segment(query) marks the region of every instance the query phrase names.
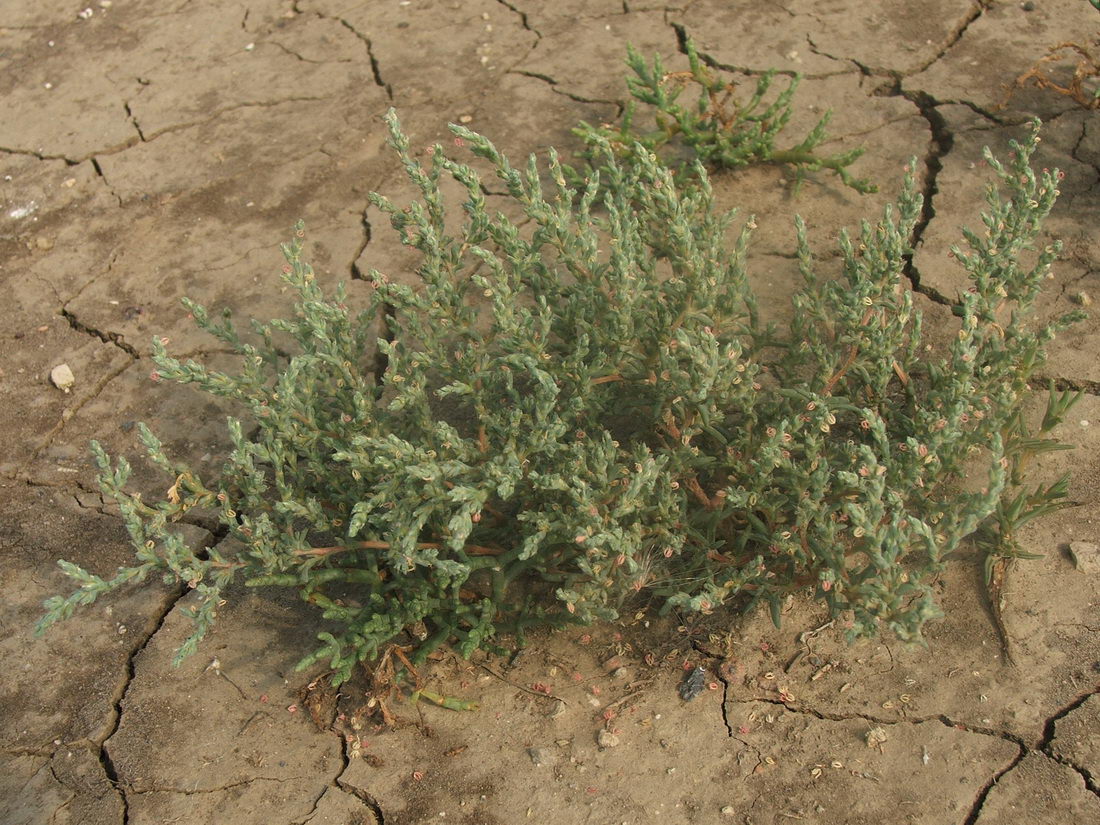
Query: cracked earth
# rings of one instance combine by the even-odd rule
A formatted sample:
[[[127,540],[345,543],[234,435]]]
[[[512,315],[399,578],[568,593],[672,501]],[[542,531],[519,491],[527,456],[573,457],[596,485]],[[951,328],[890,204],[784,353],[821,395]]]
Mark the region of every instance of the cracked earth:
[[[180,297],[266,319],[285,312],[278,246],[299,216],[309,225],[309,258],[326,284],[351,279],[351,298],[371,268],[411,280],[413,262],[369,205],[370,190],[408,199],[410,192],[385,144],[381,113],[395,105],[415,146],[450,140],[445,124],[462,119],[513,157],[575,148],[572,125],[616,119],[623,107],[626,42],[679,70],[688,37],[712,67],[748,81],[766,69],[803,74],[791,136],[833,109],[830,150],[867,147],[854,172],[879,182],[880,194],[860,197],[822,175],[794,192],[782,170],[761,166],[713,178],[720,203],[757,215],[752,267],[763,310],[781,318],[797,274],[790,217],[803,214],[824,267],[839,229],[875,215],[898,191],[902,167],[912,158],[926,201],[906,273],[932,336],[951,335],[950,300],[965,284],[948,255],[962,225],[977,226],[987,180],[981,147],[1003,153],[1033,115],[1046,122],[1038,161],[1067,174],[1047,231],[1066,248],[1039,306],[1045,320],[1100,296],[1100,256],[1093,234],[1100,211],[1100,131],[1094,115],[1049,91],[1007,88],[1054,44],[1100,36],[1100,14],[1082,0],[686,1],[670,4],[629,0],[255,0],[115,0],[111,3],[14,0],[0,7],[0,278],[8,298],[0,318],[0,402],[6,410],[0,459],[0,648],[5,666],[0,688],[0,823],[263,823],[269,825],[569,822],[883,823],[1068,825],[1100,822],[1100,574],[1073,566],[1068,542],[1099,541],[1100,322],[1087,320],[1054,342],[1043,378],[1086,393],[1059,435],[1078,447],[1036,463],[1036,481],[1073,472],[1073,506],[1027,528],[1025,548],[1043,557],[1010,568],[992,604],[972,556],[951,567],[942,584],[947,618],[932,628],[927,649],[909,650],[887,639],[850,646],[812,603],[792,598],[779,631],[763,616],[716,615],[683,624],[640,611],[589,631],[538,637],[515,659],[443,657],[424,671],[433,690],[479,701],[477,713],[398,706],[406,724],[385,732],[357,722],[365,697],[354,683],[338,695],[293,665],[320,628],[301,603],[264,592],[239,592],[197,655],[172,668],[192,594],[183,586],[151,585],[95,606],[39,639],[30,634],[43,598],[67,587],[53,561],[62,556],[104,575],[131,557],[122,523],[97,493],[85,445],[96,437],[112,452],[139,456],[135,422],[148,421],[172,454],[203,467],[224,447],[224,405],[149,381],[151,336],[170,337],[172,351],[218,366],[228,357],[188,322]],[[705,668],[706,690],[688,703],[676,694],[685,666]],[[184,527],[190,541],[213,547],[225,536],[198,517]],[[135,488],[159,494],[170,482],[136,461]],[[62,362],[76,375],[69,394],[54,388],[47,377]]]

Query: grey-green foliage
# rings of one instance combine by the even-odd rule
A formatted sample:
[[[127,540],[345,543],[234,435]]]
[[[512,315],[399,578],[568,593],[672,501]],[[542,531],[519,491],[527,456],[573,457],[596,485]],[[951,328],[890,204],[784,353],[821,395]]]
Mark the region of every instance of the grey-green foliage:
[[[1034,173],[1027,163],[1037,138],[1019,145],[1006,169],[989,156],[1003,193],[991,191],[984,234],[968,233],[956,256],[971,280],[958,301],[958,331],[938,354],[927,351],[903,275],[921,199],[908,175],[897,205],[840,242],[842,272],[835,278],[821,275],[798,225],[798,251],[805,280],[788,330],[760,324],[744,267],[750,225],[730,239],[731,214],[716,212],[705,173],[688,189],[643,146],[623,157],[599,138],[606,175],[576,192],[553,151],[544,171],[532,156],[525,170],[514,169],[487,139],[459,126],[451,129],[491,166],[526,219],[523,225],[489,211],[477,172],[435,148],[427,165],[415,159],[392,111],[387,119],[396,153],[423,198],[403,208],[373,194],[403,241],[421,253],[415,289],[372,271],[370,283],[326,299],[296,240],[286,247],[285,279],[299,296],[291,319],[252,324],[252,336],[188,303],[198,324],[241,354],[241,372],[232,376],[172,358],[154,342],[159,375],[244,403],[252,422],[228,421],[233,447],[216,481],[167,459],[152,433],[143,432],[150,456],[176,480],[166,500],[151,504],[123,490],[130,468],[95,445],[103,491],[118,502],[138,553],[136,563],[107,581],[63,562],[80,589],[48,601],[42,628],[121,584],[156,573],[200,591],[185,655],[208,628],[230,582],[294,588],[328,620],[318,648],[302,662],[329,661],[338,681],[404,631],[416,631],[419,656],[448,641],[465,654],[525,628],[614,617],[625,599],[645,589],[667,608],[707,612],[726,602],[769,605],[775,617],[786,594],[808,587],[859,635],[885,630],[918,641],[925,621],[939,615],[930,582],[962,540],[982,527],[994,551],[1014,457],[1036,446],[1012,434],[1044,345],[1067,319],[1035,328],[1027,319],[1056,249],[1043,248],[1032,266],[1022,264],[1057,193],[1054,173]],[[204,553],[185,546],[171,524],[192,508],[213,509],[231,538]],[[466,190],[460,230],[448,229],[439,184],[449,176]],[[1058,395],[1052,415],[1058,419],[1071,399]],[[378,316],[387,318],[388,336],[378,339]],[[376,379],[376,345],[387,367]]]
[[[827,140],[826,129],[832,114],[828,111],[798,143],[783,150],[775,145],[794,114],[791,102],[801,80],[800,74],[787,78],[787,85],[768,101],[776,71],[765,72],[757,79],[753,93],[743,100],[736,95],[736,83],[722,78],[704,64],[690,40],[684,42],[689,65],[688,71],[667,73],[659,55],[655,55],[652,66],[629,44],[626,62],[635,75],[626,81],[633,100],[627,104],[620,123],[593,126],[583,121],[573,132],[587,144],[580,154],[590,169],[601,168],[608,144],[620,159],[635,152],[637,147],[660,156],[677,170],[678,183],[691,182],[693,161],[699,161],[711,169],[731,169],[758,163],[776,163],[793,169],[799,181],[808,173],[830,169],[846,185],[864,194],[878,189],[870,180],[855,177],[847,168],[865,152],[861,147],[832,155],[819,153],[818,147]],[[697,96],[692,104],[680,104],[680,96],[690,87]],[[636,101],[644,106],[640,129]]]

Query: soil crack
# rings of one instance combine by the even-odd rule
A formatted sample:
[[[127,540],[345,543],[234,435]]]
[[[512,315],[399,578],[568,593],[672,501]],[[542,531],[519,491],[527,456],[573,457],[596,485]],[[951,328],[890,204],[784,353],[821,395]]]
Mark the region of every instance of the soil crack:
[[[142,143],[149,143],[163,135],[209,124],[224,115],[245,108],[268,108],[293,103],[326,101],[330,96],[301,95],[264,101],[242,101],[225,106],[200,119],[166,126],[149,134],[141,133],[120,143],[99,149],[95,149],[76,157],[71,157],[62,153],[50,153],[13,147],[0,147],[0,154],[9,154],[30,156],[40,160],[60,160],[71,166],[99,157],[118,154]]]
[[[131,108],[129,101],[125,101],[123,104],[124,109],[128,118],[138,135],[141,142],[147,142],[147,140],[136,117]]]
[[[533,71],[521,69],[507,69],[504,74],[514,74],[541,81],[549,85],[551,91],[576,102],[588,104],[602,104],[617,107],[615,118],[620,117],[625,106],[619,101],[595,98],[588,98],[560,87],[559,81],[548,75]]]
[[[393,102],[394,96],[392,86],[383,79],[379,62],[374,52],[371,39],[360,31],[349,21],[342,17],[328,17],[322,13],[315,12],[320,19],[333,19],[354,35],[365,46],[375,85],[383,89],[389,101]]]
[[[115,199],[117,207],[123,207],[123,200],[108,180],[102,167],[97,158],[93,156],[89,160],[95,174],[103,183],[111,195]],[[107,270],[110,271],[110,264]],[[114,264],[112,259],[111,265]]]
[[[793,713],[811,716],[820,720],[841,722],[861,719],[877,725],[917,725],[932,722],[938,722],[946,727],[972,734],[999,738],[1012,743],[1022,749],[1029,750],[1028,744],[1018,735],[988,727],[975,725],[957,721],[944,714],[934,714],[917,717],[885,718],[869,713],[854,711],[846,713],[840,713],[825,711],[806,705],[802,705],[786,700],[764,696],[753,696],[742,699],[733,698],[729,701],[741,704],[763,703],[782,707]],[[1087,695],[1069,709],[1082,703]]]
[[[819,79],[853,73],[858,70],[867,71],[856,61],[849,58],[839,58],[816,50],[811,40],[809,44],[812,51],[821,56],[840,62],[852,63],[855,68],[843,69],[831,72],[805,73],[792,69],[758,69],[747,66],[738,66],[721,62],[708,53],[696,49],[700,61],[708,67],[726,72],[743,74],[752,77],[759,77],[768,73],[778,76],[793,78],[798,76],[804,79]],[[687,55],[687,42],[691,38],[684,23],[670,21],[669,24],[675,32],[680,53]]]
[[[69,324],[71,328],[77,331],[97,338],[105,343],[109,343],[119,348],[134,360],[140,360],[141,356],[133,346],[126,342],[124,336],[120,333],[99,330],[79,320],[74,313],[63,307],[59,313]]]
[[[932,57],[917,67],[907,72],[906,75],[921,73],[939,60],[962,39],[970,25],[982,16],[989,4],[989,0],[975,0],[966,14],[956,24]]]
[[[308,58],[296,51],[277,41],[269,41],[261,45],[269,45],[277,48],[286,54],[294,58],[300,62],[316,65],[322,65],[334,63],[350,63],[354,61],[344,59],[334,60],[319,60]]]
[[[922,201],[921,212],[910,238],[910,253],[905,256],[903,275],[909,280],[913,290],[942,305],[951,306],[955,303],[933,287],[922,284],[920,273],[914,262],[915,251],[921,243],[924,234],[936,213],[934,200],[938,191],[938,177],[943,169],[943,159],[953,148],[954,136],[937,107],[941,104],[924,91],[906,91],[901,88],[900,77],[894,74],[891,84],[875,93],[884,96],[900,96],[912,103],[928,124],[931,134],[929,148],[923,159],[925,178],[921,190]]]
[[[160,613],[153,622],[149,630],[137,639],[128,656],[126,666],[126,674],[122,683],[116,691],[112,701],[112,706],[110,728],[104,737],[96,744],[98,748],[98,759],[106,777],[119,795],[123,816],[123,825],[129,825],[129,809],[128,788],[121,782],[115,765],[109,751],[109,742],[119,729],[121,725],[123,711],[122,706],[129,688],[135,677],[136,669],[135,660],[145,649],[151,640],[160,630],[170,613],[187,592],[188,588],[184,584],[179,584]]]
[[[967,816],[963,821],[962,825],[975,825],[989,794],[1003,777],[1018,766],[1029,752],[1026,746],[1020,745],[1018,754],[1005,767],[993,774],[978,792]]]
[[[1100,180],[1100,166],[1093,160],[1079,155],[1080,150],[1083,143],[1088,134],[1088,119],[1083,119],[1081,125],[1081,131],[1070,152],[1070,156],[1075,160],[1090,167]]]
[[[852,58],[839,57],[829,53],[820,48],[815,42],[811,34],[807,33],[806,38],[807,45],[811,53],[839,63],[850,63],[858,70],[866,74],[872,71],[858,61]]]
[[[320,792],[314,799],[310,810],[303,819],[297,821],[292,825],[306,825],[315,816],[321,801],[330,790],[336,786],[332,785],[325,785]]]
[[[541,40],[542,36],[540,31],[533,27],[530,23],[527,13],[521,10],[511,3],[506,0],[497,0],[497,2],[519,16],[522,28],[535,34],[537,39]]]
[[[376,825],[385,825],[385,817],[380,804],[376,798],[364,789],[358,787],[343,780],[343,776],[350,766],[351,757],[349,749],[349,744],[346,738],[340,737],[342,766],[340,771],[330,787],[334,787],[357,798],[370,809],[376,820]],[[321,802],[319,796],[317,803]]]
[[[141,787],[128,786],[127,792],[138,795],[156,793],[172,793],[186,796],[216,793],[251,784],[257,782],[279,782],[308,780],[309,777],[262,777],[251,777],[212,788],[193,789],[155,786]]]
[[[1079,708],[1091,697],[1100,694],[1100,689],[1094,689],[1078,696],[1047,719],[1044,725],[1043,737],[1036,749],[1053,760],[1077,772],[1082,778],[1087,789],[1095,795],[1100,796],[1100,777],[1094,776],[1088,769],[1076,764],[1070,759],[1055,753],[1053,749],[1053,744],[1056,737],[1056,727],[1057,723]]]
[[[1047,390],[1052,380],[1055,389],[1062,392],[1069,391],[1081,392],[1088,395],[1100,396],[1100,381],[1063,377],[1054,377],[1039,379],[1029,379],[1028,384],[1032,390]]]

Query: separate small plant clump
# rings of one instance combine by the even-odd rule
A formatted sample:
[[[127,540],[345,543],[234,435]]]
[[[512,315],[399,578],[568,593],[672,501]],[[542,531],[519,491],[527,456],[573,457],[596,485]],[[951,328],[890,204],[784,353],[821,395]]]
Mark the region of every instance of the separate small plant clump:
[[[667,73],[658,54],[651,67],[640,53],[628,45],[627,64],[637,77],[627,77],[627,85],[633,99],[653,108],[651,129],[638,128],[635,102],[628,103],[619,125],[605,124],[595,127],[583,122],[573,132],[585,141],[587,148],[581,155],[591,167],[603,162],[608,144],[619,160],[641,149],[658,155],[677,170],[678,183],[683,184],[693,178],[692,162],[698,160],[711,170],[736,168],[757,163],[774,163],[793,167],[800,181],[806,174],[826,169],[835,173],[843,183],[862,193],[877,191],[870,181],[853,176],[847,168],[865,152],[860,148],[833,155],[817,155],[816,148],[826,140],[826,128],[832,113],[826,113],[800,143],[788,149],[778,149],[775,142],[792,117],[791,101],[802,76],[789,77],[787,85],[770,103],[764,102],[777,74],[771,70],[757,79],[755,91],[747,101],[735,97],[736,84],[716,76],[700,58],[691,40],[685,41],[685,47],[690,70]],[[691,86],[699,93],[693,104],[682,105],[678,102],[682,93]]]
[[[1009,94],[1033,82],[1039,89],[1049,89],[1074,100],[1077,104],[1086,109],[1100,109],[1100,64],[1088,49],[1078,43],[1064,42],[1051,47],[1045,56],[1041,58],[1029,69],[1018,77]],[[1077,57],[1071,77],[1066,81],[1059,83],[1052,74],[1051,70],[1067,58]]]
[[[47,601],[42,629],[108,592],[156,573],[195,591],[194,632],[177,653],[189,654],[214,621],[231,584],[293,588],[330,623],[301,666],[325,660],[338,683],[397,638],[409,641],[411,664],[446,642],[466,655],[530,628],[615,618],[625,599],[645,591],[667,608],[707,613],[726,603],[768,606],[777,622],[784,599],[796,590],[815,593],[856,637],[887,631],[912,642],[939,612],[931,584],[960,542],[979,531],[993,554],[1013,554],[1013,526],[1064,497],[1064,486],[1012,492],[1022,457],[1057,444],[1045,436],[1074,398],[1054,393],[1039,436],[1028,436],[1019,416],[1045,345],[1072,317],[1035,328],[1028,319],[1057,249],[1048,246],[1024,263],[1057,194],[1056,174],[1030,169],[1035,133],[1004,167],[986,153],[1002,191],[990,190],[984,234],[968,233],[954,256],[970,278],[957,304],[958,333],[936,354],[921,339],[921,321],[902,276],[922,200],[908,175],[896,206],[840,241],[840,277],[820,274],[799,223],[798,254],[804,279],[788,329],[760,322],[744,260],[753,221],[730,242],[731,214],[716,212],[705,172],[684,190],[646,145],[620,146],[593,134],[593,156],[603,170],[577,191],[552,151],[545,180],[535,159],[515,170],[487,139],[459,126],[451,129],[494,169],[525,218],[520,224],[488,210],[478,173],[435,148],[425,166],[413,157],[394,113],[387,115],[393,148],[423,198],[402,208],[377,194],[371,200],[421,258],[415,289],[374,270],[360,310],[342,286],[326,299],[297,239],[286,247],[284,278],[299,296],[291,319],[252,323],[252,336],[188,301],[196,323],[242,356],[238,375],[178,361],[154,341],[158,375],[242,403],[251,421],[228,420],[232,449],[216,479],[169,459],[151,431],[141,429],[149,455],[173,480],[164,501],[151,502],[125,490],[131,468],[94,445],[103,493],[117,501],[137,552],[136,562],[106,579],[62,561],[77,590]],[[228,538],[209,550],[188,546],[172,524],[197,509],[215,512]],[[449,230],[439,184],[448,176],[466,191],[461,228]]]

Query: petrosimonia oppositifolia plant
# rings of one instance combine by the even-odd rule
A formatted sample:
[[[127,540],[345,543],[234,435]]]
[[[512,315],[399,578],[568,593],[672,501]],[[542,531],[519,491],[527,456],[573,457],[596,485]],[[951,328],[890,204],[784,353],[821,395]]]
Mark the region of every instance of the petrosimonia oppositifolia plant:
[[[232,583],[294,589],[320,612],[325,629],[302,665],[325,660],[341,681],[395,638],[406,639],[420,659],[445,642],[466,655],[534,627],[613,618],[626,598],[645,590],[667,608],[706,612],[726,603],[769,606],[776,620],[786,595],[807,588],[845,620],[853,637],[884,631],[918,641],[925,622],[940,615],[930,583],[962,541],[980,529],[992,552],[1012,552],[998,537],[1037,508],[1056,504],[1065,489],[1013,491],[1020,455],[1050,446],[1049,439],[1020,437],[1019,413],[1046,342],[1071,318],[1038,327],[1029,321],[1036,296],[1057,250],[1048,246],[1023,263],[1056,196],[1056,174],[1029,167],[1035,134],[1018,146],[1006,167],[987,155],[1001,187],[990,194],[984,234],[968,233],[954,256],[970,280],[957,302],[957,333],[936,352],[922,342],[921,321],[902,276],[921,199],[908,175],[896,205],[839,242],[841,271],[820,274],[799,223],[797,249],[805,285],[793,296],[793,320],[783,330],[759,321],[744,260],[753,220],[730,238],[731,214],[716,212],[705,172],[685,189],[643,144],[625,153],[593,135],[603,173],[578,190],[568,186],[558,155],[514,169],[489,140],[458,125],[451,128],[495,173],[527,220],[521,224],[489,211],[477,172],[436,148],[422,165],[392,113],[387,116],[392,146],[421,197],[403,209],[377,194],[371,200],[421,258],[414,288],[373,270],[363,292],[325,294],[302,255],[301,230],[285,250],[284,278],[298,296],[290,319],[251,323],[251,334],[187,301],[198,325],[240,354],[241,371],[232,375],[173,358],[154,341],[157,374],[242,403],[250,422],[228,419],[232,449],[215,479],[168,458],[153,433],[141,430],[150,457],[172,480],[165,499],[153,503],[125,490],[130,467],[93,444],[103,492],[118,503],[136,550],[135,562],[107,579],[62,561],[76,592],[47,600],[42,629],[110,591],[157,574],[195,590],[194,631],[178,652],[187,656],[210,627]],[[215,513],[228,538],[207,550],[188,546],[173,525],[183,514],[200,509]],[[439,182],[449,176],[466,191],[460,228],[449,228]],[[1042,428],[1049,431],[1073,399],[1056,394]]]
[[[626,105],[619,125],[581,123],[573,132],[587,144],[580,156],[587,161],[589,169],[600,168],[609,146],[620,159],[637,151],[656,153],[677,172],[678,184],[691,183],[693,161],[700,161],[709,169],[731,169],[759,163],[776,163],[793,170],[799,182],[808,173],[829,169],[846,185],[862,193],[877,191],[872,181],[855,177],[848,169],[864,152],[862,147],[831,155],[819,153],[818,147],[827,140],[826,129],[832,115],[828,111],[798,143],[783,150],[776,145],[794,113],[791,102],[801,80],[800,74],[787,78],[785,87],[768,100],[777,72],[770,71],[758,76],[752,94],[739,96],[736,82],[722,77],[706,65],[689,39],[683,44],[689,64],[688,71],[666,72],[658,54],[651,67],[640,53],[628,45],[627,66],[635,73],[625,81],[633,100]],[[694,102],[682,106],[680,96],[689,89],[695,96]],[[640,120],[636,103],[642,104]]]

